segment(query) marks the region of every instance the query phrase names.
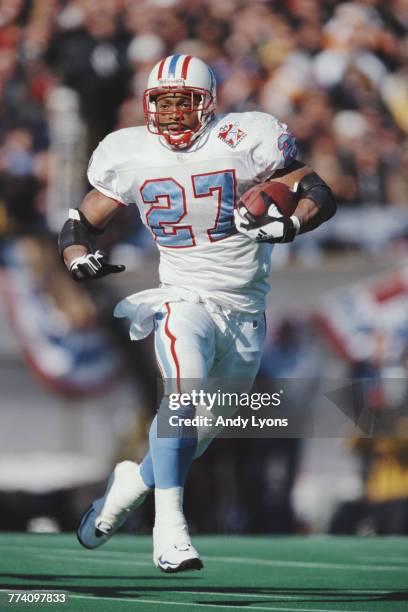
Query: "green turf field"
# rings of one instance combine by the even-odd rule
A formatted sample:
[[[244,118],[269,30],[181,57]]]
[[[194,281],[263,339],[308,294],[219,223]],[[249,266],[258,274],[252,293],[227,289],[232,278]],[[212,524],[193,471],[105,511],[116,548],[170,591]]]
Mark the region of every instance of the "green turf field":
[[[202,555],[205,564],[204,571],[166,576],[153,567],[151,560],[151,538],[119,535],[98,551],[88,551],[80,547],[73,535],[47,535],[3,534],[0,538],[1,610],[44,610],[128,612],[168,612],[188,610],[220,611],[241,609],[292,612],[312,611],[319,612],[377,612],[396,612],[408,610],[408,539],[400,538],[264,537],[195,537],[194,542]],[[68,604],[19,604],[12,606],[7,603],[6,591],[10,589],[49,589],[66,592],[69,596]]]

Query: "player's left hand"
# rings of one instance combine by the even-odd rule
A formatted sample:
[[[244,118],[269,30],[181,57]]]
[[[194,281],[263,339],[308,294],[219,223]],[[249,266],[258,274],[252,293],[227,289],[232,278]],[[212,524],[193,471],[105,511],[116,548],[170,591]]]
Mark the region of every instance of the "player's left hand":
[[[239,232],[247,236],[255,242],[284,243],[292,242],[299,231],[300,227],[299,219],[294,214],[290,217],[284,217],[274,201],[266,194],[262,192],[262,196],[268,207],[266,213],[259,217],[256,217],[248,211],[244,205],[238,203],[238,209],[234,210],[234,218],[236,227]]]

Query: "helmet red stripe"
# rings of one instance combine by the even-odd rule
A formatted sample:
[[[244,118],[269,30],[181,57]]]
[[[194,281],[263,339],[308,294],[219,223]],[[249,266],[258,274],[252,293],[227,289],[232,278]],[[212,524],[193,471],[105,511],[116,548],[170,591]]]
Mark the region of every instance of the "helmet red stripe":
[[[182,67],[181,79],[186,79],[187,77],[187,73],[189,64],[192,58],[191,56],[186,56],[183,62]]]
[[[158,77],[156,78],[161,79],[162,77],[165,61],[165,59],[163,59],[160,63],[158,73]]]

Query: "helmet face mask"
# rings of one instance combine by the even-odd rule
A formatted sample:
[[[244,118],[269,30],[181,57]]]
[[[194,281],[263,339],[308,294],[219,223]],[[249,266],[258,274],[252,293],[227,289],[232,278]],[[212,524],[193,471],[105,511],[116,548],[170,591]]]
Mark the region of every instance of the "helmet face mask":
[[[145,118],[148,130],[152,133],[163,137],[171,147],[178,149],[188,148],[192,143],[206,128],[213,116],[216,104],[216,93],[215,78],[210,68],[203,62],[197,58],[183,55],[175,55],[164,59],[155,66],[151,72],[148,81],[148,86],[144,93],[143,104]],[[179,109],[177,116],[178,128],[171,122],[173,126],[171,130],[166,130],[166,121],[162,121],[167,115],[174,117],[175,110],[163,111],[158,108],[157,99],[167,96],[190,98],[190,104],[188,108]],[[187,121],[195,124],[187,127],[182,123],[185,116],[195,114],[196,121]]]

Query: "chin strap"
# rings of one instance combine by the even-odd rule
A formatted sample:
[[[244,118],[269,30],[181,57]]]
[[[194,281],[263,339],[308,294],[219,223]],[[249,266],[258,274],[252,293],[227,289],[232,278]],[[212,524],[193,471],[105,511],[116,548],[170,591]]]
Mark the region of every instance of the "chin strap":
[[[168,132],[162,132],[162,135],[165,139],[167,143],[171,146],[179,148],[184,148],[190,144],[195,132],[191,130],[184,132],[179,136],[177,135],[173,135]]]
[[[170,146],[177,148],[185,148],[189,146],[208,126],[214,118],[214,114],[212,114],[203,125],[202,123],[197,130],[188,130],[179,134],[172,134],[167,131],[159,131],[158,134],[162,136]]]

